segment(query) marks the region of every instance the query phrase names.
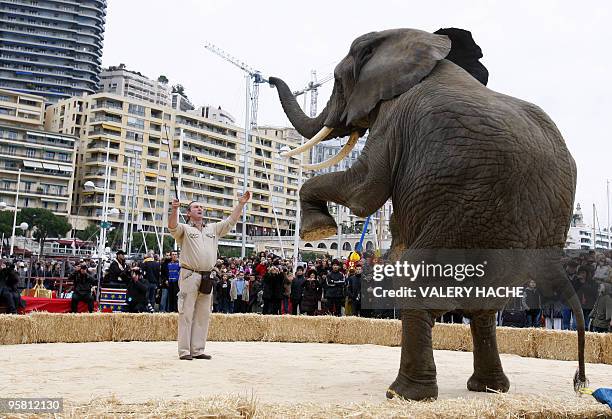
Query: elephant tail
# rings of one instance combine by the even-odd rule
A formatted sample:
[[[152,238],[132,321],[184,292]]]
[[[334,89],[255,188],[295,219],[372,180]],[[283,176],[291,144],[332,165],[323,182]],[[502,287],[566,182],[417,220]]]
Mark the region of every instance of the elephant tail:
[[[586,378],[585,367],[585,321],[583,311],[579,299],[574,291],[571,296],[567,298],[567,302],[573,313],[576,319],[577,334],[578,342],[578,368],[573,378],[574,390],[577,392],[583,388],[588,387],[588,379]]]

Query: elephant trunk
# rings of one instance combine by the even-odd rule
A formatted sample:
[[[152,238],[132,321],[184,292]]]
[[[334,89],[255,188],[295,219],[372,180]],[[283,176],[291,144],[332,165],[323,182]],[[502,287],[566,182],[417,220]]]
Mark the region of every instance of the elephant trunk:
[[[328,115],[329,109],[329,102],[320,114],[315,118],[308,117],[302,110],[293,94],[285,82],[279,78],[269,77],[269,83],[277,88],[278,94],[284,111],[294,128],[304,137],[309,139],[315,136],[323,127]]]

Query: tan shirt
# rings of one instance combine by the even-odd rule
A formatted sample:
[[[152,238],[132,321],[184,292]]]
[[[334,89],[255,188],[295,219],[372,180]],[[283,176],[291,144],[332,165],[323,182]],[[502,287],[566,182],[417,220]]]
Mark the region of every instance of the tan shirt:
[[[217,248],[219,239],[227,234],[237,222],[239,218],[233,219],[229,217],[220,222],[205,225],[201,231],[197,228],[190,224],[183,224],[179,223],[176,228],[169,228],[169,231],[181,248],[180,259],[181,267],[196,271],[210,271],[216,263],[217,257]]]

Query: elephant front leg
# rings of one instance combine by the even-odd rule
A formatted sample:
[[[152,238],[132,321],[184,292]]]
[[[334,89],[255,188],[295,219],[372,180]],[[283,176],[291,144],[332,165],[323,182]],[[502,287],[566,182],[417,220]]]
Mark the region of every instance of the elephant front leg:
[[[390,195],[389,180],[385,173],[368,171],[367,165],[359,158],[348,171],[336,172],[315,176],[304,183],[300,190],[300,202],[302,210],[300,235],[303,240],[316,240],[328,237],[336,234],[337,228],[336,222],[330,214],[327,205],[330,201],[348,207],[356,216],[365,217],[373,213],[384,204]],[[385,179],[380,181],[376,179]]]
[[[481,392],[507,392],[509,389],[509,381],[503,370],[496,341],[496,333],[495,312],[474,312],[470,324],[474,346],[473,353],[474,372],[467,383],[467,390]]]
[[[400,367],[398,375],[387,391],[387,398],[399,397],[411,400],[435,399],[438,395],[438,389],[436,379],[436,369],[433,356],[432,341],[432,328],[434,324],[434,318],[431,313],[419,310],[402,310],[402,346]]]

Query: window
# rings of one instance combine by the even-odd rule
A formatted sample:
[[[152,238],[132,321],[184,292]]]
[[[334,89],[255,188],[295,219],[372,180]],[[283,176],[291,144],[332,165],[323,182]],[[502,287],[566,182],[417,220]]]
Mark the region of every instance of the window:
[[[29,148],[27,149],[26,150],[26,157],[33,158],[36,156],[36,150],[34,149]]]
[[[133,104],[129,104],[128,111],[131,114],[143,116],[145,115],[145,107],[141,105]]]
[[[127,122],[128,126],[144,130],[144,120],[139,118],[132,117],[128,117],[128,121]]]
[[[143,136],[142,134],[131,131],[126,131],[126,139],[138,142],[142,142],[143,140]],[[142,149],[139,150],[142,151]]]
[[[51,160],[55,159],[55,152],[47,151],[45,151],[44,157],[45,159],[49,159]]]

